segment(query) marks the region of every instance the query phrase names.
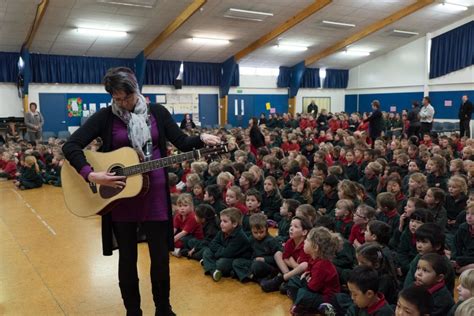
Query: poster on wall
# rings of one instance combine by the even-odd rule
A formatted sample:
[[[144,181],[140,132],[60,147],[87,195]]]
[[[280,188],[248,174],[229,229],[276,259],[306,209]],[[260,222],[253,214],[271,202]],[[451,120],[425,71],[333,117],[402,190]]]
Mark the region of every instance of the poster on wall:
[[[451,107],[452,105],[452,100],[444,100],[444,106],[447,107]]]
[[[78,98],[69,98],[68,100],[67,107],[68,117],[82,117],[83,106],[83,102],[81,98],[80,97]]]

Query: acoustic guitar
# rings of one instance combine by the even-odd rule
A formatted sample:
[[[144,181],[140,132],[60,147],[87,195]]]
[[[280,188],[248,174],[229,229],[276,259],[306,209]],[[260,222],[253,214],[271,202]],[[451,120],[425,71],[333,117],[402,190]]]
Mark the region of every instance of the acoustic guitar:
[[[147,178],[144,174],[153,170],[170,166],[185,161],[192,161],[228,152],[227,145],[218,145],[150,161],[144,162],[140,162],[139,158],[135,150],[129,147],[125,147],[111,152],[104,153],[85,150],[84,152],[87,160],[95,171],[104,171],[113,172],[117,175],[122,176],[126,176],[126,186],[122,188],[116,188],[97,184],[89,183],[72,167],[68,161],[65,161],[61,170],[61,175],[62,187],[66,206],[72,213],[80,217],[87,217],[95,215],[102,215],[111,210],[111,204],[120,199],[133,197],[143,192],[146,192],[148,183]]]

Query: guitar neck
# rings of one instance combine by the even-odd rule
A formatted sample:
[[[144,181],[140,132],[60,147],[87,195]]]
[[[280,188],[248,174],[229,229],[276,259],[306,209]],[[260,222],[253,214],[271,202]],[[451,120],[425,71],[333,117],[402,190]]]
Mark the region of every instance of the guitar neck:
[[[146,173],[152,171],[156,169],[163,168],[170,166],[176,163],[180,163],[186,161],[190,161],[195,160],[195,156],[200,157],[200,150],[195,150],[197,151],[193,151],[172,156],[158,159],[123,168],[117,171],[117,175],[130,176],[138,174]]]

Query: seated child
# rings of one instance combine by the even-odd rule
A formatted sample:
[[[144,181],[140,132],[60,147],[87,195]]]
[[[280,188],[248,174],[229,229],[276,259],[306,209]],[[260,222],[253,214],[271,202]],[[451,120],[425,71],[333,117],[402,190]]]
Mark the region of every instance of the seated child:
[[[391,249],[395,249],[399,241],[399,240],[393,237],[400,236],[394,232],[398,231],[399,225],[400,216],[398,213],[397,207],[397,203],[395,197],[392,193],[386,192],[378,194],[376,201],[377,201],[377,207],[380,211],[377,216],[377,219],[386,223],[390,226],[390,233],[391,237],[389,241],[389,245]]]
[[[262,195],[261,194],[257,189],[253,188],[251,188],[246,192],[245,197],[245,205],[248,211],[248,213],[247,214],[243,216],[242,227],[245,233],[249,236],[251,236],[251,227],[249,223],[249,219],[251,215],[256,214],[260,214],[262,213],[260,209],[262,199]]]
[[[420,316],[431,315],[434,303],[431,294],[423,287],[412,286],[407,288],[403,290],[399,293],[398,301],[396,306],[395,315],[405,315]]]
[[[362,204],[357,207],[353,217],[354,224],[351,231],[349,238],[349,242],[357,248],[365,242],[365,236],[364,238],[366,228],[368,223],[375,217],[375,210],[371,207],[365,204]]]
[[[281,219],[278,224],[278,233],[277,240],[282,243],[286,242],[289,236],[289,231],[291,223],[292,218],[296,215],[296,209],[300,206],[300,202],[296,200],[292,199],[284,199],[281,208],[280,206],[280,211]]]
[[[272,176],[267,176],[264,182],[264,192],[262,196],[262,203],[261,207],[263,211],[268,218],[277,222],[281,220],[280,212],[279,212],[282,202],[282,198],[278,186],[276,179]]]
[[[15,179],[17,170],[15,159],[14,155],[6,151],[7,152],[4,152],[2,156],[3,156],[2,166],[0,168],[0,178],[3,178],[8,180]]]
[[[295,216],[297,217],[301,217],[307,219],[310,223],[313,226],[315,222],[320,216],[312,205],[308,204],[302,204],[296,209]]]
[[[335,222],[336,228],[336,232],[340,233],[345,239],[349,238],[350,234],[353,224],[353,213],[355,209],[354,204],[351,200],[345,199],[340,199],[336,204],[335,212],[336,224]]]
[[[456,266],[458,274],[465,270],[474,268],[474,240],[473,236],[474,226],[474,203],[470,203],[467,208],[466,213],[466,223],[461,224],[456,232],[454,244],[455,244],[453,256]]]
[[[379,181],[378,177],[382,172],[383,167],[380,163],[376,162],[371,162],[366,166],[364,171],[365,175],[358,182],[364,186],[367,193],[372,199],[375,199],[377,195],[377,188]]]
[[[445,193],[441,188],[432,187],[428,189],[424,199],[427,205],[433,216],[434,220],[444,231],[447,226],[447,212],[444,207],[445,199]]]
[[[418,262],[415,277],[415,286],[423,287],[431,293],[434,302],[434,306],[431,315],[434,316],[443,316],[447,314],[454,304],[452,293],[449,292],[445,284],[445,277],[448,271],[446,263],[442,255],[435,253],[427,253],[422,256]]]
[[[189,238],[185,244],[185,247],[181,251],[181,255],[197,260],[201,260],[204,250],[215,237],[219,229],[216,219],[216,215],[213,208],[208,204],[201,204],[196,207],[195,212],[196,221],[202,226],[204,237],[203,239],[198,239],[193,237]]]
[[[22,190],[29,189],[38,188],[42,186],[43,180],[40,173],[40,169],[38,165],[37,161],[35,157],[31,155],[25,157],[24,164],[23,168],[21,169],[19,177],[13,183]]]
[[[204,250],[202,262],[205,274],[212,275],[213,280],[217,282],[221,279],[222,276],[229,276],[232,270],[232,263],[237,258],[250,258],[252,251],[249,240],[241,228],[242,214],[240,210],[236,208],[227,208],[220,213],[220,225],[221,231],[219,231],[214,239],[210,242],[209,247]]]
[[[244,196],[239,186],[232,186],[228,188],[226,192],[225,197],[226,204],[228,208],[235,208],[239,209],[242,213],[244,215],[248,214],[248,210],[242,200],[243,200]]]
[[[280,274],[273,278],[268,280],[263,280],[260,284],[263,291],[268,292],[278,291],[283,283],[288,281],[291,277],[302,274],[308,266],[309,256],[305,254],[303,249],[304,245],[304,241],[309,231],[312,227],[310,223],[306,218],[294,217],[291,222],[289,233],[289,239],[284,245],[283,251],[276,251],[274,258],[280,270]]]
[[[456,288],[458,292],[458,301],[451,309],[448,314],[448,316],[454,316],[456,311],[460,304],[474,296],[474,269],[468,269],[461,273],[459,280],[459,284]]]
[[[298,314],[318,311],[321,304],[331,302],[336,293],[340,292],[340,287],[339,278],[335,267],[331,261],[339,247],[340,237],[336,234],[323,227],[318,227],[311,230],[304,242],[304,251],[310,258],[307,269],[301,276],[297,275],[290,278],[287,287],[287,294],[293,301],[293,305],[291,309],[291,314]]]
[[[418,254],[412,261],[410,264],[409,269],[404,282],[404,288],[407,288],[415,283],[415,274],[418,262],[423,255],[431,253],[437,253],[442,256],[443,259],[447,268],[447,273],[444,274],[446,286],[452,294],[454,290],[455,278],[454,270],[450,262],[444,254],[445,244],[445,235],[441,228],[436,223],[425,223],[415,231],[416,243]]]
[[[276,272],[278,268],[277,268],[274,256],[276,252],[281,250],[281,244],[273,237],[268,234],[267,217],[263,214],[254,214],[250,216],[249,222],[252,236],[250,239],[250,244],[253,251],[250,259],[244,258],[238,258],[233,261],[232,266],[236,276],[242,283],[246,280],[253,280],[259,282],[263,279]]]
[[[175,248],[171,255],[178,257],[182,256],[180,252],[184,246],[187,240],[193,237],[199,240],[203,240],[204,236],[201,224],[196,221],[196,217],[194,211],[194,207],[191,194],[187,193],[183,193],[178,196],[177,203],[178,209],[175,215],[173,220],[174,230],[174,240]]]
[[[397,262],[400,268],[400,275],[403,276],[408,272],[408,269],[411,262],[416,256],[418,253],[417,251],[415,234],[416,230],[424,224],[427,223],[433,223],[433,218],[430,212],[425,209],[420,208],[415,210],[409,217],[409,226],[405,229],[401,235],[399,244],[397,250]]]
[[[380,280],[378,272],[367,266],[359,266],[354,269],[350,275],[347,283],[353,302],[352,306],[347,310],[346,316],[358,315],[389,316],[395,315],[393,311],[385,299],[384,294],[379,292],[379,286]]]
[[[323,182],[323,194],[319,200],[319,201],[313,203],[318,211],[321,215],[330,214],[335,208],[338,200],[338,196],[337,189],[339,180],[333,175],[329,175]]]
[[[204,203],[206,203],[212,206],[218,216],[223,209],[225,209],[225,205],[223,203],[221,198],[222,194],[220,189],[218,185],[216,184],[212,184],[214,185],[209,185],[205,188],[204,195]]]

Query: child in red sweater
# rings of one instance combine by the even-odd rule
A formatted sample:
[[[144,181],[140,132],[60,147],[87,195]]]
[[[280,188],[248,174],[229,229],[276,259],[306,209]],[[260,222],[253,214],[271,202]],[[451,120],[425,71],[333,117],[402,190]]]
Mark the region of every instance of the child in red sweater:
[[[331,261],[338,250],[340,242],[340,237],[336,234],[323,227],[318,227],[311,230],[304,242],[304,251],[310,258],[306,271],[300,276],[295,276],[290,279],[287,286],[287,294],[293,300],[294,304],[291,309],[292,315],[318,312],[321,304],[331,302],[335,295],[340,292],[340,288],[339,277],[335,267]]]
[[[367,225],[369,221],[375,218],[375,212],[374,208],[364,204],[360,204],[357,208],[354,214],[353,219],[354,224],[352,227],[351,232],[349,238],[349,242],[354,245],[355,248],[357,248],[365,242],[365,238],[364,236]]]
[[[11,179],[15,179],[17,170],[15,161],[14,157],[11,153],[7,152],[3,152],[3,158],[0,162],[0,178],[4,178],[9,180]]]
[[[248,210],[246,206],[242,201],[243,201],[244,196],[240,187],[236,186],[231,186],[231,187],[227,189],[226,193],[225,202],[228,208],[234,207],[240,210],[242,214],[242,215],[246,215],[248,212]]]
[[[179,257],[181,248],[183,248],[185,244],[189,239],[193,238],[199,240],[203,240],[204,236],[202,225],[196,221],[196,217],[194,211],[193,199],[191,195],[192,194],[184,193],[179,195],[177,202],[178,209],[175,215],[173,220],[174,226],[174,237],[175,249],[172,254],[177,257]]]

